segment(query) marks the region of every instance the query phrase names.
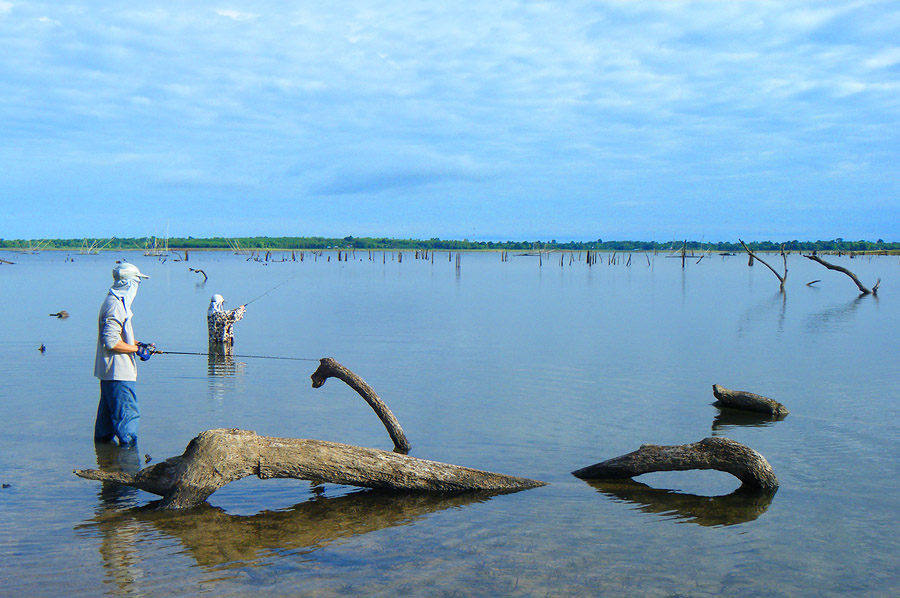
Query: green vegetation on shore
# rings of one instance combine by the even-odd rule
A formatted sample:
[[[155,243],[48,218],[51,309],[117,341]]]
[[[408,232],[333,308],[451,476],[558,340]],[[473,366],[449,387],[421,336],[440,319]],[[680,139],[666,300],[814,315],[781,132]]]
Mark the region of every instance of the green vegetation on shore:
[[[378,250],[499,250],[532,251],[540,250],[667,251],[684,247],[689,251],[743,252],[740,242],[724,242],[712,243],[692,241],[657,242],[653,241],[572,241],[566,242],[548,241],[483,241],[427,239],[428,240],[360,237],[347,236],[343,238],[309,237],[171,238],[165,239],[151,237],[99,239],[0,239],[0,248],[16,250],[50,249],[80,251],[146,249],[163,246],[176,250],[239,249],[252,251],[269,250],[314,250],[337,249]],[[790,251],[816,251],[865,252],[900,251],[900,242],[870,241],[849,241],[839,238],[826,241],[775,241],[747,242],[753,251],[778,251],[783,246]]]

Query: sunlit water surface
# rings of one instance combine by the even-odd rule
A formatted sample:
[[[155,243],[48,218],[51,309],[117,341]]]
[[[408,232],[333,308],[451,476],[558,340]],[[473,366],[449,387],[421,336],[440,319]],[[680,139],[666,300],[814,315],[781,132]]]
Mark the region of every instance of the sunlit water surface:
[[[900,266],[896,257],[829,258],[857,273],[869,286],[882,277],[879,295],[861,297],[848,277],[791,254],[786,293],[761,263],[749,268],[745,256],[682,261],[661,255],[608,256],[590,268],[581,254],[543,257],[472,253],[430,256],[358,252],[345,262],[330,254],[275,253],[267,264],[222,251],[149,258],[137,252],[1,254],[0,278],[0,594],[12,596],[181,595],[254,596],[884,596],[900,594],[900,381],[898,377]],[[413,444],[411,455],[543,480],[549,486],[503,496],[399,496],[295,480],[242,479],[211,495],[208,508],[164,514],[148,509],[157,496],[77,478],[75,468],[135,468],[179,454],[199,431],[223,427],[244,428],[266,435],[330,440],[390,450],[393,444],[363,399],[336,378],[314,390],[309,379],[318,358],[332,356],[366,380],[393,410]],[[138,389],[142,412],[139,446],[134,452],[95,446],[91,435],[99,388],[92,374],[97,315],[115,260],[125,258],[150,275],[134,303],[136,334],[168,351],[206,352],[205,313],[211,293],[221,293],[233,305],[251,302],[235,333],[238,355],[293,357],[297,360],[240,357],[220,362],[202,355],[158,355],[140,366]],[[684,444],[713,435],[731,437],[768,458],[782,486],[774,496],[734,496],[738,480],[717,471],[649,474],[628,483],[587,483],[571,476],[573,470],[637,449],[642,444]],[[774,397],[792,411],[782,422],[713,407],[712,384]],[[48,317],[63,308],[69,319]]]

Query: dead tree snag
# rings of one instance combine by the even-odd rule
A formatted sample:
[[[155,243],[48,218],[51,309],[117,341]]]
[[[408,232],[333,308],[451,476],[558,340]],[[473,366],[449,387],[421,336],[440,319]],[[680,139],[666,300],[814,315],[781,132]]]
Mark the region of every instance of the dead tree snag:
[[[877,295],[877,291],[880,285],[881,279],[878,279],[872,289],[865,287],[854,273],[843,267],[832,264],[815,255],[805,255],[804,257],[822,265],[828,269],[844,273],[854,282],[862,294],[866,295],[870,294]]]
[[[782,275],[777,272],[773,267],[753,253],[743,241],[739,239],[739,241],[750,257],[748,265],[752,266],[752,263],[754,259],[764,264],[778,279],[780,283],[780,290],[784,291],[785,284],[788,271],[786,257],[783,244],[781,248],[781,255],[783,259],[784,267],[784,274]]]
[[[778,488],[778,481],[770,465],[761,454],[735,441],[721,437],[710,437],[695,443],[672,446],[642,445],[637,451],[574,471],[573,475],[584,480],[630,478],[651,472],[702,469],[712,469],[728,473],[738,478],[742,483],[742,487],[773,491]]]

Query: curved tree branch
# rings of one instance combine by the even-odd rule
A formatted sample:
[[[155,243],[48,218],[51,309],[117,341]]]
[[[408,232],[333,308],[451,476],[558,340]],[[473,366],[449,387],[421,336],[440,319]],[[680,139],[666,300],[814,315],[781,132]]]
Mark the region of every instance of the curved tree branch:
[[[730,439],[719,437],[710,437],[695,443],[675,446],[642,445],[638,450],[573,472],[574,476],[583,479],[606,479],[629,478],[648,473],[663,471],[678,471],[698,469],[712,469],[728,473],[738,478],[745,487],[772,491],[778,488],[778,481],[771,467],[764,457],[752,449]]]
[[[739,239],[739,241],[751,258],[757,260],[765,265],[778,279],[780,283],[780,288],[783,292],[788,271],[787,266],[786,257],[783,244],[781,250],[781,254],[784,264],[784,276],[780,275],[773,267],[753,253],[743,241]]]
[[[877,291],[880,285],[881,279],[878,279],[872,289],[865,287],[854,273],[843,267],[832,264],[815,255],[805,255],[805,257],[822,265],[828,269],[844,273],[854,282],[862,294],[866,295],[869,294],[877,295]]]
[[[329,377],[335,377],[343,381],[357,392],[371,407],[376,413],[386,428],[395,446],[396,451],[405,454],[409,452],[411,446],[398,421],[391,411],[375,392],[364,380],[332,358],[320,359],[320,365],[311,376],[313,389],[321,387]]]

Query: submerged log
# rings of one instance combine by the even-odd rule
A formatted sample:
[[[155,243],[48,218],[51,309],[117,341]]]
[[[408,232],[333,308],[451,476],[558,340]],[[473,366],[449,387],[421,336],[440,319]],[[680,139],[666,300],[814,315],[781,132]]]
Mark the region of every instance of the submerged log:
[[[780,418],[787,416],[790,412],[784,405],[773,399],[752,393],[743,391],[736,391],[728,389],[717,384],[713,384],[713,393],[721,406],[737,409],[747,410],[771,415]]]
[[[880,285],[881,279],[878,279],[872,289],[865,287],[854,273],[843,267],[832,264],[815,255],[805,255],[805,257],[822,265],[828,269],[840,272],[846,274],[856,285],[861,293],[866,295],[870,294],[877,295],[877,291]]]
[[[396,452],[407,454],[411,446],[398,421],[391,411],[375,392],[364,380],[332,358],[321,358],[319,366],[311,376],[313,389],[321,387],[329,377],[335,377],[343,381],[360,395],[376,413],[384,425],[394,443]]]
[[[585,480],[630,478],[652,472],[714,469],[736,476],[742,483],[742,487],[773,491],[778,488],[778,481],[770,465],[762,455],[741,443],[722,437],[710,437],[695,443],[672,446],[642,445],[637,451],[574,471],[572,475]]]
[[[254,474],[260,478],[292,478],[380,489],[439,492],[462,492],[475,491],[512,492],[545,485],[543,482],[426,460],[386,451],[318,440],[258,436],[255,432],[235,429],[216,429],[203,432],[191,441],[183,454],[145,468],[134,474],[87,469],[73,472],[79,477],[128,485],[163,497],[159,509],[188,508],[202,504],[213,492],[231,482]]]

